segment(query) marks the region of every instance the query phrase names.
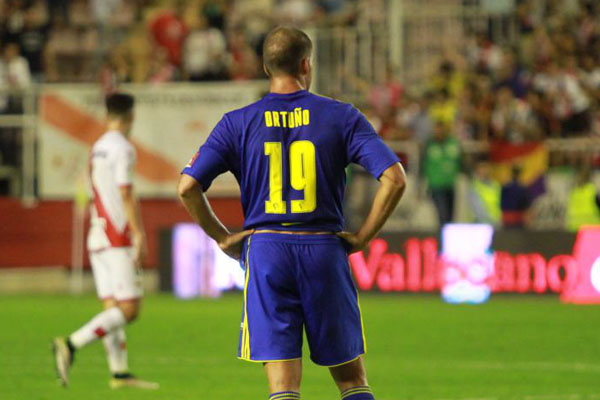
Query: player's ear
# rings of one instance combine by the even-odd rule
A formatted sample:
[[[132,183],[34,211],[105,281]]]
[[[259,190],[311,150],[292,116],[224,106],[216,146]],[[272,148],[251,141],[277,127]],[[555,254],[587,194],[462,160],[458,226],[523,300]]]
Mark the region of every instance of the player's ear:
[[[264,71],[268,78],[269,77],[271,76],[269,71],[266,65],[264,63],[263,65],[263,69]]]
[[[302,75],[307,75],[310,73],[311,65],[311,61],[310,57],[306,57],[301,60],[301,71]]]

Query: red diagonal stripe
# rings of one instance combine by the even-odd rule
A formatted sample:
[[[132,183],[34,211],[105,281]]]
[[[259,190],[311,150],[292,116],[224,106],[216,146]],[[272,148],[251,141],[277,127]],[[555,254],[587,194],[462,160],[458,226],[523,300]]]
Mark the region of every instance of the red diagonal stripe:
[[[93,116],[71,105],[56,95],[46,94],[41,97],[40,102],[42,115],[45,121],[59,129],[72,138],[91,146],[105,130],[104,124]],[[161,156],[146,149],[141,145],[132,140],[132,143],[136,149],[137,155],[137,172],[146,179],[157,182],[161,182],[172,181],[176,179],[179,173],[179,169],[168,160]]]

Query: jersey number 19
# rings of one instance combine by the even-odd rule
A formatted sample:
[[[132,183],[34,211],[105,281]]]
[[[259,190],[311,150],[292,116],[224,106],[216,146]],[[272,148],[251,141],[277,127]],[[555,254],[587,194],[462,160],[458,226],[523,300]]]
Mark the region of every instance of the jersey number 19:
[[[316,208],[316,161],[315,148],[314,143],[304,140],[292,142],[289,149],[290,184],[293,189],[304,192],[304,200],[291,200],[291,213],[308,213],[313,212]],[[286,214],[287,211],[286,204],[282,197],[283,182],[282,173],[283,168],[282,149],[282,143],[278,142],[264,142],[265,155],[269,157],[269,200],[265,201],[265,212],[268,214]]]

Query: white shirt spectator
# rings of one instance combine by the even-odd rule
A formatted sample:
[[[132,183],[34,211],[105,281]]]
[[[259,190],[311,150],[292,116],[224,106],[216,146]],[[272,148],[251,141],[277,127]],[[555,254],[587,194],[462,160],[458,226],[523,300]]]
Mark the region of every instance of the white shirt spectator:
[[[96,22],[103,24],[110,24],[112,18],[116,16],[118,11],[122,6],[123,0],[91,0],[91,4],[90,4],[93,16]]]
[[[0,112],[4,112],[7,110],[9,103],[9,91],[16,91],[25,89],[30,86],[32,81],[28,62],[24,57],[17,55],[0,61]]]
[[[26,59],[21,56],[17,56],[12,59],[6,63],[6,77],[8,84],[11,89],[25,89],[31,85],[31,77],[29,65]]]
[[[282,24],[297,24],[301,25],[311,20],[315,11],[315,7],[313,3],[307,0],[283,0],[276,8],[275,14],[278,20]]]
[[[566,72],[561,75],[559,82],[559,91],[560,95],[564,96],[564,104],[561,105],[557,111],[558,116],[564,118],[568,116],[586,111],[590,105],[590,100],[581,86],[575,75]],[[561,101],[557,100],[557,104],[561,104]]]
[[[222,67],[226,49],[226,41],[221,31],[215,28],[210,28],[203,30],[195,30],[189,33],[184,44],[184,65],[186,72],[192,76],[196,76],[209,73],[216,73]]]

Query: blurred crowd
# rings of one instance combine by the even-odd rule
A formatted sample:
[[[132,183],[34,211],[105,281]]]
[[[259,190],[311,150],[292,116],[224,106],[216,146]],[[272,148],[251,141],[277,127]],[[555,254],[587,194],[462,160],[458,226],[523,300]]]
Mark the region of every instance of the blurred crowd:
[[[485,30],[467,33],[465,48],[447,55],[425,87],[414,88],[395,80],[391,73],[385,83],[369,88],[369,111],[384,138],[395,139],[415,138],[425,142],[433,133],[435,124],[440,123],[458,139],[503,139],[513,143],[557,137],[570,137],[589,134],[600,135],[600,6],[600,2],[592,0],[570,1],[519,0],[513,18],[517,31],[513,39],[497,44]]]
[[[536,182],[524,182],[520,165],[515,165],[503,180],[492,172],[486,146],[499,142],[515,146],[538,142],[548,138],[600,138],[600,2],[596,0],[516,0],[513,13],[504,17],[500,31],[484,24],[462,33],[464,47],[447,49],[435,73],[423,84],[400,81],[395,66],[389,65],[382,83],[363,82],[357,77],[344,77],[363,92],[364,104],[359,104],[382,137],[391,140],[413,139],[420,143],[422,150],[422,171],[441,224],[454,220],[456,181],[464,171],[471,178],[469,205],[475,221],[522,227],[528,225],[529,209],[539,191]],[[4,0],[0,2],[0,113],[19,113],[22,102],[18,92],[34,82],[99,82],[108,93],[123,82],[146,82],[243,80],[266,78],[262,69],[261,48],[265,35],[276,24],[291,24],[301,27],[364,27],[383,26],[386,22],[386,0]],[[596,193],[589,185],[590,160],[576,155],[568,163],[586,165],[578,182],[585,187],[578,201],[567,213],[585,209],[600,221],[600,202]],[[4,130],[0,142],[0,164],[19,165],[20,132]],[[469,139],[485,145],[481,157],[464,157],[464,145]],[[550,163],[564,164],[566,155],[551,154]],[[599,205],[590,206],[592,196]],[[7,90],[18,94],[7,95]]]
[[[542,166],[539,179],[531,179],[531,171],[525,171],[521,164],[525,154],[533,153],[535,144],[550,138],[600,138],[600,2],[593,0],[518,0],[513,15],[506,16],[504,29],[514,28],[517,32],[501,35],[502,41],[494,41],[489,29],[466,32],[465,45],[462,49],[448,49],[435,74],[423,85],[416,86],[396,79],[390,66],[385,82],[367,87],[358,81],[365,93],[364,111],[383,138],[391,140],[417,139],[422,149],[422,171],[441,226],[454,220],[455,194],[458,176],[465,171],[470,180],[468,206],[473,221],[518,228],[530,226],[532,218],[531,209],[535,199],[545,191]],[[564,213],[566,227],[573,229],[584,223],[600,223],[600,199],[597,188],[591,183],[593,167],[598,165],[600,153],[559,151],[552,152],[545,166],[569,166],[575,175]],[[500,161],[489,158],[492,149],[500,149],[503,154],[515,154],[514,160],[506,163],[510,169],[501,177],[493,167]],[[463,152],[465,143],[472,140],[482,145],[479,154]]]
[[[71,82],[100,80],[106,86],[119,82],[166,82],[176,80],[236,80],[262,78],[261,47],[264,36],[274,25],[292,23],[298,26],[339,26],[355,24],[360,20],[377,18],[376,10],[381,10],[382,0],[126,0],[5,0],[0,3],[0,38],[5,49],[5,64],[11,65],[15,56],[18,60],[18,85],[26,85],[31,79],[48,82]]]

